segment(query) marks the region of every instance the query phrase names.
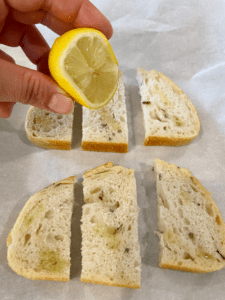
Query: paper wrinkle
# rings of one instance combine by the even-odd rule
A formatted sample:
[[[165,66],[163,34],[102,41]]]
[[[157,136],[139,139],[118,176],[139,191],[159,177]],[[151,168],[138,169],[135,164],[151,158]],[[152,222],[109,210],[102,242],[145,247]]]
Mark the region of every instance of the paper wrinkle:
[[[225,62],[220,62],[222,63],[217,64],[202,70],[195,74],[191,79],[194,79],[200,76],[205,75],[205,73],[207,73],[214,70],[219,68],[225,66]]]
[[[143,16],[135,14],[136,13],[132,13],[127,15],[112,22],[113,27],[115,32],[131,32],[132,34],[140,32],[143,33],[147,31],[154,32],[171,31],[177,29],[177,27],[157,22],[147,19],[143,19]]]

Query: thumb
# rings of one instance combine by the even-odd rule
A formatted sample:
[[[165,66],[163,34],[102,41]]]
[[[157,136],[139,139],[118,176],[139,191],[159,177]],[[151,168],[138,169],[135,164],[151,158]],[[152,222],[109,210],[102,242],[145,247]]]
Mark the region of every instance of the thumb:
[[[0,104],[7,103],[13,103],[18,102],[35,106],[43,109],[62,114],[65,114],[71,112],[73,108],[73,101],[71,98],[67,97],[65,92],[57,86],[53,80],[47,76],[37,71],[32,70],[27,68],[16,65],[6,60],[0,59]]]

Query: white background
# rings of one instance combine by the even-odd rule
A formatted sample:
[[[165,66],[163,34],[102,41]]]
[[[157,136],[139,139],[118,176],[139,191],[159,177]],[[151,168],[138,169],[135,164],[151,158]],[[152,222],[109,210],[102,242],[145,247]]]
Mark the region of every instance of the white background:
[[[0,299],[14,299],[19,300],[38,299],[79,299],[83,300],[102,299],[148,299],[152,300],[175,299],[183,300],[198,299],[225,299],[225,270],[207,274],[196,274],[160,269],[158,265],[158,238],[153,232],[157,229],[155,176],[152,171],[153,159],[157,157],[189,169],[196,178],[213,194],[213,198],[225,219],[225,150],[225,2],[221,0],[212,1],[206,0],[136,0],[130,1],[94,0],[93,3],[106,15],[113,25],[114,33],[110,41],[124,75],[128,113],[129,139],[129,152],[125,154],[85,152],[81,150],[81,107],[76,105],[73,140],[73,147],[71,151],[47,150],[35,146],[28,141],[24,129],[24,121],[28,107],[17,103],[10,119],[0,119],[0,243]],[[113,164],[135,169],[137,184],[138,204],[140,208],[139,221],[139,239],[141,248],[142,268],[141,290],[137,290],[80,283],[81,262],[80,245],[81,241],[80,224],[82,201],[82,174],[87,170],[112,160]],[[78,175],[78,186],[76,190],[76,202],[72,225],[72,255],[71,280],[67,282],[32,281],[17,275],[8,266],[6,256],[6,239],[21,209],[30,196],[53,182],[72,175]],[[149,70],[154,69],[163,73],[172,79],[190,98],[197,110],[201,124],[200,134],[191,144],[181,147],[143,147],[144,133],[139,93],[135,77],[137,66]],[[8,48],[0,45],[1,49],[12,55],[18,64],[34,68],[19,48]],[[51,46],[57,35],[39,24],[39,28]]]

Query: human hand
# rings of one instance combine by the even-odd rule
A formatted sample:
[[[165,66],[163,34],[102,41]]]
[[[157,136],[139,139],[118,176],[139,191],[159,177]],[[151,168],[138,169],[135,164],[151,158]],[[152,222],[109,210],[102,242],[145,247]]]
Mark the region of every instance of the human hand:
[[[92,3],[86,0],[0,0],[0,44],[13,47],[20,46],[26,55],[37,67],[37,71],[31,69],[16,65],[14,59],[4,52],[0,50],[0,117],[7,118],[11,115],[14,105],[19,102],[62,114],[71,112],[73,108],[73,101],[68,97],[66,97],[65,92],[61,90],[50,76],[48,68],[48,57],[50,49],[48,45],[34,24],[40,23],[50,28],[51,30],[60,35],[72,29],[80,27],[91,27],[100,30],[105,34],[107,38],[111,38],[113,30],[110,23]]]

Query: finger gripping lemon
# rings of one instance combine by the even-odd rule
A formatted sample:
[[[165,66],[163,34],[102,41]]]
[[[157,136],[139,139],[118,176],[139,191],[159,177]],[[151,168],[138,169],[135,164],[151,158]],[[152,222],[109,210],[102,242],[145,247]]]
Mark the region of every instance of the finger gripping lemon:
[[[67,32],[56,39],[51,49],[49,56],[49,67],[51,74],[58,84],[79,103],[89,108],[97,109],[107,104],[112,98],[117,89],[118,81],[118,63],[110,44],[106,37],[99,31],[91,28],[79,28]]]

